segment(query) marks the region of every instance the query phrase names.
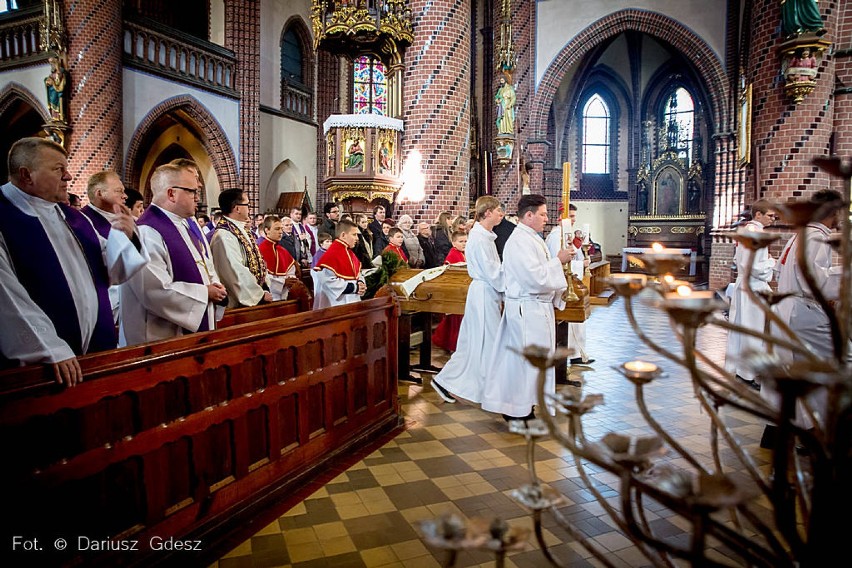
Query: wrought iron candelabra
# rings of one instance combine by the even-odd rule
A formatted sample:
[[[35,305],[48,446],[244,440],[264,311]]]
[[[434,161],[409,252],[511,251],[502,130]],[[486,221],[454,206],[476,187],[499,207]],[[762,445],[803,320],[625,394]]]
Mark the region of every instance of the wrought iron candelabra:
[[[759,332],[733,324],[719,314],[726,306],[713,292],[698,290],[672,277],[683,265],[683,256],[660,252],[631,259],[642,263],[647,274],[613,274],[610,285],[622,296],[630,325],[639,338],[660,355],[688,371],[697,403],[709,420],[710,460],[689,450],[671,433],[673,425],[657,419],[647,401],[649,387],[666,376],[661,367],[646,361],[627,361],[616,369],[633,388],[638,409],[646,424],[647,436],[629,436],[610,432],[597,441],[585,437],[584,416],[599,411],[605,397],[570,388],[553,394],[544,392],[546,369],[564,362],[567,351],[528,346],[522,354],[539,369],[538,406],[555,412],[540,412],[541,419],[510,422],[510,430],[526,437],[530,483],[512,492],[514,499],[531,511],[536,538],[549,564],[562,566],[542,537],[542,515],[548,514],[604,566],[614,566],[602,549],[561,515],[562,495],[539,482],[535,467],[536,440],[549,437],[571,452],[581,480],[618,529],[631,540],[650,566],[669,567],[678,565],[709,566],[803,567],[836,565],[846,553],[852,507],[852,372],[849,360],[852,253],[850,216],[844,211],[840,233],[829,240],[841,258],[842,278],[840,301],[832,304],[821,294],[807,261],[807,246],[797,247],[799,266],[815,300],[830,318],[833,357],[819,357],[773,311],[772,306],[785,298],[773,293],[757,294],[743,278],[745,292],[766,313],[767,327]],[[779,402],[770,402],[696,347],[697,330],[712,325],[763,339],[767,348],[758,353],[744,353],[742,359],[757,370],[765,388],[775,390]],[[829,207],[849,207],[852,164],[833,158],[814,159],[815,164],[845,180],[843,205],[819,205],[808,202],[780,203],[776,206],[796,229],[798,242],[806,244],[806,224],[827,217]],[[734,408],[778,428],[770,468],[761,468],[743,444],[724,414]],[[667,313],[683,351],[679,354],[668,350],[646,334],[633,312],[640,295]],[[685,543],[656,533],[646,514],[650,504],[657,513],[661,507],[683,520],[689,537]],[[724,233],[748,251],[747,267],[752,268],[756,253],[780,238],[770,233],[741,231]],[[421,524],[431,544],[455,542],[455,550],[466,547],[458,534],[435,527],[465,524],[459,519],[443,518]],[[606,471],[616,479],[617,500],[603,494],[588,471]],[[504,550],[502,532],[491,542],[492,550]],[[793,360],[776,355],[779,348],[798,354]],[[812,403],[814,394],[823,394],[827,403],[818,407]],[[802,427],[802,412],[812,420],[813,428]],[[674,459],[660,460],[664,453],[674,453]]]

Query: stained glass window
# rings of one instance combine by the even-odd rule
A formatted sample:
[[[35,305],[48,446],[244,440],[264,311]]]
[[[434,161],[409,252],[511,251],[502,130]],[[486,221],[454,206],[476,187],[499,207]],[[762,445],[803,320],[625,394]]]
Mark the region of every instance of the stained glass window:
[[[663,113],[664,134],[666,138],[666,143],[668,148],[677,152],[680,157],[690,164],[693,145],[693,136],[695,115],[693,98],[684,87],[678,87],[666,98]]]
[[[9,11],[18,9],[16,0],[0,0],[0,13],[3,13]]]
[[[583,159],[582,165],[584,173],[593,174],[610,174],[610,111],[607,105],[600,95],[594,94],[589,98],[584,107],[583,114],[583,130],[582,137]]]
[[[353,100],[353,112],[357,114],[372,114],[385,115],[387,110],[387,81],[385,65],[373,55],[365,55],[356,59],[354,63]]]

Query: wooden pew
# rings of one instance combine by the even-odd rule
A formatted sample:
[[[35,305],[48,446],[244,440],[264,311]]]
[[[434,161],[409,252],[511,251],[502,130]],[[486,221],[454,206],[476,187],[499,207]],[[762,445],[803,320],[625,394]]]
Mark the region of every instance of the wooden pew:
[[[46,551],[40,559],[63,566],[97,561],[106,566],[162,562],[167,553],[150,549],[151,537],[200,540],[206,549],[231,530],[251,521],[262,509],[287,496],[338,457],[400,426],[397,391],[397,340],[398,308],[390,297],[350,305],[290,315],[149,344],[80,357],[85,381],[70,389],[55,384],[42,366],[32,366],[0,373],[0,439],[3,445],[4,467],[0,469],[0,490],[9,533],[36,537],[47,546],[59,535],[71,542],[79,536],[139,543],[139,551],[128,557],[122,553],[78,553],[72,545],[63,553]],[[195,565],[193,553],[179,552],[182,565]]]
[[[589,290],[590,302],[593,305],[608,305],[613,302],[616,298],[614,291],[605,281],[610,275],[610,261],[603,260],[590,263],[589,270],[590,275],[587,284]]]
[[[216,327],[219,329],[245,323],[255,322],[260,320],[281,317],[300,312],[298,300],[283,300],[251,307],[231,308],[226,310],[221,320],[216,323]]]

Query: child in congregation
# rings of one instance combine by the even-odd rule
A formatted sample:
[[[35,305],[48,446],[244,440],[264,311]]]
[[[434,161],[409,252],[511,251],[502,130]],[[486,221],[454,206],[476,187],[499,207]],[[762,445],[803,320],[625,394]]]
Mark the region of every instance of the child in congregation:
[[[311,272],[314,288],[314,300],[313,309],[337,306],[360,301],[366,290],[365,280],[361,272],[361,263],[353,251],[358,239],[358,229],[353,221],[341,220],[337,226],[337,237],[330,245]]]
[[[395,227],[388,230],[388,237],[389,243],[382,252],[391,252],[397,255],[403,262],[408,263],[408,256],[402,247],[404,240],[404,235],[401,229]]]
[[[448,351],[453,352],[456,350],[458,337],[463,315],[453,314],[446,314],[435,329],[432,338],[434,344]],[[452,234],[452,247],[446,257],[445,264],[454,265],[466,263],[465,253],[464,253],[468,237],[466,233],[462,231],[457,231]]]
[[[312,269],[316,267],[319,261],[322,256],[328,249],[333,241],[332,237],[327,233],[321,231],[318,235],[317,239],[319,242],[319,246],[316,252],[313,257],[311,267]]]

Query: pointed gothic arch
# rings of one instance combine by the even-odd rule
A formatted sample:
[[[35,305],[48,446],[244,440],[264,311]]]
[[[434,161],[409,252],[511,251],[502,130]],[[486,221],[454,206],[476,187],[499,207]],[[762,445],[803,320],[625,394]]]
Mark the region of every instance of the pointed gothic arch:
[[[42,125],[49,121],[49,114],[43,104],[25,87],[18,83],[13,82],[6,85],[0,92],[0,130],[3,134],[0,144],[0,177],[5,182],[8,175],[6,157],[12,145],[16,140],[28,136],[44,136]]]
[[[221,126],[206,107],[193,97],[186,95],[181,95],[166,100],[155,107],[140,121],[132,135],[125,160],[125,178],[127,183],[138,188],[144,194],[147,181],[143,176],[146,165],[149,161],[147,153],[159,135],[165,121],[170,120],[181,125],[189,130],[195,135],[202,146],[211,167],[217,178],[216,187],[240,187],[236,156],[230,143]],[[213,181],[208,177],[207,182]]]
[[[619,34],[629,31],[641,32],[671,45],[695,68],[706,83],[711,116],[716,127],[724,130],[732,124],[731,110],[729,106],[730,90],[722,63],[716,54],[703,39],[678,21],[659,13],[634,9],[626,9],[606,16],[588,26],[563,48],[546,70],[541,80],[531,107],[529,140],[542,140],[547,138],[549,113],[557,95],[557,90],[568,72],[596,48]]]

